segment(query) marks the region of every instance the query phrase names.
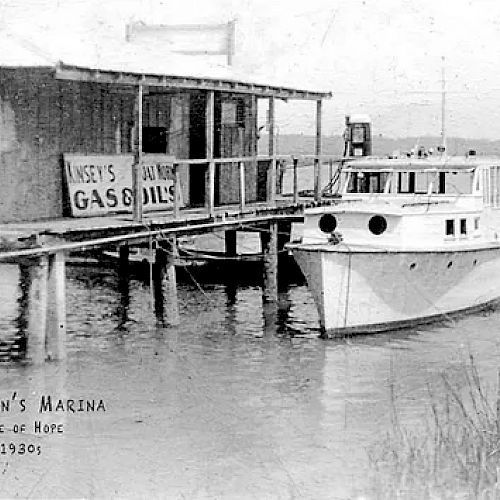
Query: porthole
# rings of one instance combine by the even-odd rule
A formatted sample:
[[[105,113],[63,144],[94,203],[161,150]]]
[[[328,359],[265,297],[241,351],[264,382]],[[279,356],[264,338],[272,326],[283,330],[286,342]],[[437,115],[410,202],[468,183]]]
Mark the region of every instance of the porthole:
[[[453,264],[453,263],[452,261],[448,262],[447,267],[447,268],[451,268]]]
[[[321,217],[318,224],[321,231],[325,233],[331,233],[335,230],[337,226],[337,222],[336,217],[331,214],[325,214],[321,216]]]
[[[416,263],[412,263],[409,267],[411,271],[412,270],[416,268]]]
[[[378,215],[376,215],[372,217],[371,218],[368,225],[369,229],[373,234],[378,235],[382,234],[387,228],[387,223],[386,219],[382,216]]]

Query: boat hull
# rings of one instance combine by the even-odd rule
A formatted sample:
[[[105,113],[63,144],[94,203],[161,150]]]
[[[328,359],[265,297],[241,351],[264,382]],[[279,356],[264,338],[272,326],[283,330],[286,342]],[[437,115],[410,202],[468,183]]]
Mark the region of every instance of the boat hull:
[[[500,294],[500,248],[496,246],[491,248],[471,249],[460,251],[390,251],[374,250],[352,251],[342,245],[325,250],[320,247],[296,245],[290,248],[306,279],[318,309],[322,331],[329,336],[382,331],[423,323],[431,322],[455,313],[480,309],[497,301]]]

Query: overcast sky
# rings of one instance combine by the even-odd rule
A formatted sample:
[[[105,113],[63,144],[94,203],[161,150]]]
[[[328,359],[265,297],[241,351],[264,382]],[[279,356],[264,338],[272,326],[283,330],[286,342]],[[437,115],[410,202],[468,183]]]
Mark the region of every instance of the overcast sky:
[[[189,23],[237,21],[236,64],[251,74],[255,71],[297,86],[332,90],[334,97],[324,105],[324,134],[341,134],[345,114],[362,112],[372,115],[374,133],[394,137],[412,135],[439,135],[441,124],[441,82],[442,60],[444,55],[447,86],[447,135],[454,136],[500,139],[500,2],[492,0],[285,0],[44,0],[0,0],[0,26],[34,39],[52,39],[53,45],[76,46],[86,43],[98,46],[111,36],[123,36],[125,24],[132,20],[150,23]],[[278,106],[278,121],[280,132],[313,132],[315,103],[289,103]]]

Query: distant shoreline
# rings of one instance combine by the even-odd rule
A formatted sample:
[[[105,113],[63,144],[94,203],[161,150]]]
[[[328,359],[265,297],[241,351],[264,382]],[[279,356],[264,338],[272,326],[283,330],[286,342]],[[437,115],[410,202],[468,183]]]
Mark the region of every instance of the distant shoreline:
[[[387,155],[397,150],[402,151],[409,151],[418,144],[427,148],[435,147],[441,143],[441,138],[430,136],[416,137],[390,138],[373,136],[372,146],[374,155]],[[448,137],[447,142],[448,153],[454,155],[465,155],[469,150],[474,149],[478,155],[500,155],[500,140],[458,138]],[[314,135],[292,134],[279,134],[276,139],[277,154],[299,154],[313,154],[315,149],[315,139]],[[323,155],[342,155],[343,149],[343,137],[339,136],[322,136]],[[259,154],[268,154],[268,134],[262,134],[258,142]]]

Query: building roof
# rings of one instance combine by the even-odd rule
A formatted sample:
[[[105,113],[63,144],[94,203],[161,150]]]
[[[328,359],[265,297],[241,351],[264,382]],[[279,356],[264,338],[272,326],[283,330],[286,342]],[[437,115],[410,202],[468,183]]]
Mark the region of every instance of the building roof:
[[[264,97],[272,96],[285,99],[307,99],[316,100],[332,97],[329,91],[298,88],[269,78],[246,74],[237,68],[215,62],[205,57],[169,53],[159,44],[130,43],[123,41],[119,43],[107,43],[97,49],[91,46],[79,51],[67,51],[63,46],[55,56],[28,40],[13,34],[2,32],[0,38],[1,49],[0,54],[0,67],[49,67],[55,69],[55,78],[127,85],[136,85],[140,83],[149,86],[175,88],[186,88],[223,91],[252,94]]]

